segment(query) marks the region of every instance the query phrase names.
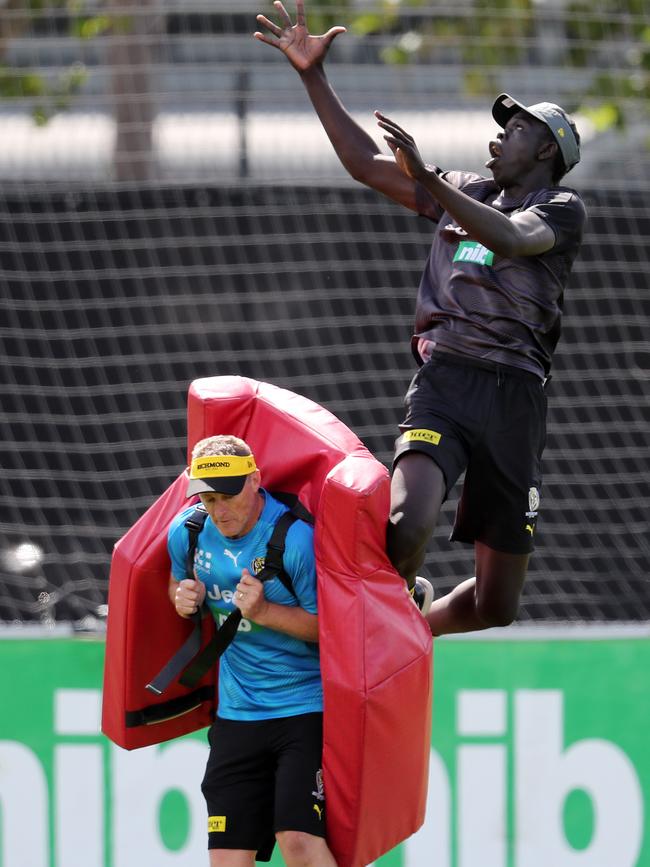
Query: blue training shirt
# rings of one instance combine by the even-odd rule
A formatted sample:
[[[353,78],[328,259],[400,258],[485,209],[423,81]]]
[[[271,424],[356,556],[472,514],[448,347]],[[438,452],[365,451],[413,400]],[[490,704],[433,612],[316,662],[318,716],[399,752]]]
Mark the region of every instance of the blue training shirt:
[[[218,716],[234,720],[269,719],[322,711],[323,703],[318,644],[304,641],[242,618],[236,637],[220,658]],[[261,488],[266,502],[257,523],[246,535],[236,539],[225,537],[208,517],[199,537],[194,561],[196,577],[206,585],[206,601],[218,626],[236,608],[231,599],[245,567],[253,576],[262,570],[268,542],[278,518],[289,509]],[[317,612],[316,574],[312,527],[299,519],[293,523],[287,532],[283,562],[285,570],[291,578],[296,597],[292,596],[277,577],[264,583],[264,595],[270,602],[292,606],[299,605],[311,614]],[[172,564],[172,575],[178,582],[186,577],[185,567],[190,535],[183,524],[195,508],[193,504],[173,519],[168,532],[168,549]]]

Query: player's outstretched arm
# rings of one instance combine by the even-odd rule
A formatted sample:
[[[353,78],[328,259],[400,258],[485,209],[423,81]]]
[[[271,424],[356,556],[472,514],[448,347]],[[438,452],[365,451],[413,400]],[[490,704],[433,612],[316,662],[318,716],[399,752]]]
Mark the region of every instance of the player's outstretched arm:
[[[422,200],[427,194],[420,190],[418,201],[418,184],[402,172],[392,156],[382,154],[375,142],[349,114],[327,80],[323,64],[332,41],[346,29],[341,26],[332,27],[327,33],[317,36],[309,33],[306,22],[304,0],[296,0],[296,20],[294,24],[281,1],[275,0],[274,5],[278,18],[278,24],[263,15],[257,15],[258,24],[266,30],[253,33],[256,39],[281,51],[300,75],[315,110],[343,166],[354,179],[386,195],[395,201],[417,212],[422,212]]]

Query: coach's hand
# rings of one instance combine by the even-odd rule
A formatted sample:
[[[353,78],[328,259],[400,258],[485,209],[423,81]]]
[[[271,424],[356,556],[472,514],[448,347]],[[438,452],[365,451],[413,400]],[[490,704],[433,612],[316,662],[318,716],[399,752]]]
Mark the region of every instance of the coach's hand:
[[[277,25],[262,14],[257,15],[256,19],[272,36],[266,35],[258,31],[253,34],[256,39],[282,51],[298,72],[304,72],[323,62],[331,43],[335,37],[347,29],[342,26],[334,26],[324,34],[317,36],[310,35],[306,26],[304,4],[303,0],[296,0],[296,24],[294,25],[282,2],[275,0],[274,5],[281,20],[281,25]]]
[[[181,617],[188,617],[197,612],[204,600],[206,593],[206,588],[202,581],[195,579],[184,579],[179,582],[174,595],[174,603],[176,611]]]
[[[268,607],[268,603],[264,595],[263,583],[256,578],[252,576],[248,570],[244,568],[240,581],[237,585],[233,598],[233,602],[241,611],[243,617],[254,622],[264,615],[264,613]]]

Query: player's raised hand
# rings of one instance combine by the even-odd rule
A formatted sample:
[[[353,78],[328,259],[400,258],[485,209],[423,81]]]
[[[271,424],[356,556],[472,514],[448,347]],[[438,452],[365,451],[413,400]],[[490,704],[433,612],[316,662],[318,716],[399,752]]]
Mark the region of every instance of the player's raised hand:
[[[324,34],[316,36],[310,34],[306,27],[304,0],[296,0],[296,24],[293,23],[281,0],[275,0],[274,5],[281,22],[279,26],[260,13],[255,20],[272,35],[266,34],[258,31],[253,34],[255,38],[282,51],[298,72],[304,72],[319,64],[324,60],[331,43],[335,37],[347,29],[342,26],[334,26]]]

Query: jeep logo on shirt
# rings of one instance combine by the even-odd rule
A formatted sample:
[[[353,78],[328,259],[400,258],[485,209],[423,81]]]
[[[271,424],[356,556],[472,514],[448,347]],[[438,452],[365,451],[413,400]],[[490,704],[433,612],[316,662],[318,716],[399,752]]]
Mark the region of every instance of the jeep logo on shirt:
[[[478,242],[474,241],[463,241],[459,243],[458,248],[454,256],[453,261],[466,262],[482,265],[492,266],[494,258],[494,253]]]

